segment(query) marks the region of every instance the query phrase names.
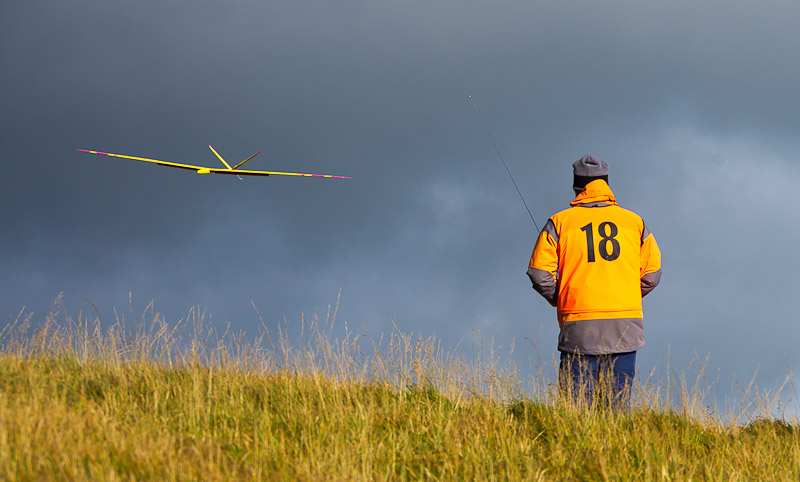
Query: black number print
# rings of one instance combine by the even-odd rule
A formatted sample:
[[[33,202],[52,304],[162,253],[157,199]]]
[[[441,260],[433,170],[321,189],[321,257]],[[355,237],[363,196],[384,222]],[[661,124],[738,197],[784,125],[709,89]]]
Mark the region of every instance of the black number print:
[[[598,230],[601,237],[601,240],[599,244],[600,252],[602,258],[608,261],[615,261],[620,255],[620,244],[615,238],[618,233],[618,228],[613,222],[605,222],[600,224]],[[611,253],[608,252],[608,244],[611,243],[612,247]],[[606,228],[608,228],[608,234],[606,234]]]
[[[620,254],[620,244],[615,238],[618,233],[618,228],[613,222],[602,222],[597,229],[601,239],[598,245],[600,256],[607,261],[613,261],[619,258]],[[595,254],[593,230],[593,224],[589,223],[580,229],[585,232],[587,240],[587,262],[596,262]],[[611,250],[609,253],[609,243],[611,246]]]
[[[588,262],[595,262],[594,244],[593,240],[592,223],[589,223],[580,229],[586,233],[587,243],[588,258]]]

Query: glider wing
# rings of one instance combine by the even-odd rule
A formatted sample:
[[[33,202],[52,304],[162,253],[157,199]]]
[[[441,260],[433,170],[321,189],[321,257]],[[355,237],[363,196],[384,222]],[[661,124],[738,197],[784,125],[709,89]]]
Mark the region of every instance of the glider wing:
[[[108,156],[154,163],[159,165],[181,169],[192,170],[200,174],[206,174],[210,173],[219,174],[259,176],[282,175],[309,177],[319,177],[348,179],[351,177],[321,174],[297,173],[270,171],[242,170],[243,169],[229,169],[211,168],[200,166],[165,161],[153,159],[131,156],[88,150],[80,149],[76,149],[77,151]]]
[[[300,173],[269,171],[260,171],[236,169],[226,169],[204,168],[205,170],[215,174],[242,175],[261,176],[278,175],[310,177],[338,178],[343,179],[349,179],[352,177],[322,174]]]

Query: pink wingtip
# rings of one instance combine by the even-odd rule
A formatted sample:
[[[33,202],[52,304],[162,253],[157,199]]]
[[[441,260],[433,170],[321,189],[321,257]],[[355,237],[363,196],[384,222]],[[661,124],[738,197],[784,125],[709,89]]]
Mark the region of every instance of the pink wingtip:
[[[310,177],[317,177],[330,178],[347,179],[351,179],[351,177],[343,176],[332,175],[316,174],[302,174],[303,176]]]
[[[343,176],[331,175],[315,174],[311,174],[311,176],[316,177],[332,178],[345,179],[351,179],[351,177]]]

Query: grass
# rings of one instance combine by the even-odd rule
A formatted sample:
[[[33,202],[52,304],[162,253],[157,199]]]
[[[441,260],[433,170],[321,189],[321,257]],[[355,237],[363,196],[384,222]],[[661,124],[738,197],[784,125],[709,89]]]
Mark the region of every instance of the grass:
[[[764,415],[744,424],[728,422],[706,409],[702,389],[683,386],[679,404],[667,403],[667,388],[641,381],[630,413],[615,413],[573,405],[554,394],[551,383],[538,379],[533,390],[523,391],[517,371],[511,364],[501,365],[493,354],[468,363],[453,351],[445,351],[435,338],[419,339],[396,332],[383,341],[347,334],[342,342],[331,339],[335,311],[326,332],[315,319],[303,327],[299,342],[292,344],[284,333],[271,334],[265,327],[253,340],[229,328],[218,337],[197,309],[177,325],[170,325],[150,310],[130,332],[121,316],[105,330],[97,319],[73,318],[54,309],[37,330],[24,314],[0,333],[0,480],[665,480],[798,480],[800,473],[800,432],[794,422],[768,417],[774,398],[762,397]]]

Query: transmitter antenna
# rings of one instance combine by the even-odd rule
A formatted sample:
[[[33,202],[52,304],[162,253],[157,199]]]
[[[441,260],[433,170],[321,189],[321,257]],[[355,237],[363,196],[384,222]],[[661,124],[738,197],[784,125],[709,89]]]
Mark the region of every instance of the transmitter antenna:
[[[501,162],[509,176],[533,223],[538,233],[540,230],[516,182],[503,157],[498,147],[473,98],[472,95],[467,95],[489,138],[491,143]]]

